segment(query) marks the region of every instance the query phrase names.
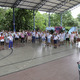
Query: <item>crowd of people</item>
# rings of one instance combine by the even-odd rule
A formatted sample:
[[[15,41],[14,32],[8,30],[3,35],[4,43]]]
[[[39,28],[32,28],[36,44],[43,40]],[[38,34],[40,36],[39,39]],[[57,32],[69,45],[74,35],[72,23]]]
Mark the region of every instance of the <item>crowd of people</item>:
[[[44,46],[49,46],[54,45],[54,48],[58,48],[57,47],[65,44],[66,42],[66,46],[68,44],[72,44],[72,45],[76,42],[80,41],[80,33],[74,32],[76,33],[72,32],[70,35],[68,32],[66,34],[64,31],[59,33],[54,32],[52,35],[49,31],[22,31],[16,32],[8,31],[10,32],[6,31],[1,31],[0,34],[0,46],[3,47],[4,47],[4,45],[8,44],[9,45],[9,49],[12,48],[13,48],[13,43],[17,42],[22,43],[26,43],[30,42],[35,43],[42,43],[43,46],[46,47]]]

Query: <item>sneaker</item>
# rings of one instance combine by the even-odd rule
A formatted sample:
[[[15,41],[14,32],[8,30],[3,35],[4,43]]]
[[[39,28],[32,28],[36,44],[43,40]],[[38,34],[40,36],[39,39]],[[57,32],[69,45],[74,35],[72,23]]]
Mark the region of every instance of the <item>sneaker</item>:
[[[12,48],[13,50],[13,47]]]

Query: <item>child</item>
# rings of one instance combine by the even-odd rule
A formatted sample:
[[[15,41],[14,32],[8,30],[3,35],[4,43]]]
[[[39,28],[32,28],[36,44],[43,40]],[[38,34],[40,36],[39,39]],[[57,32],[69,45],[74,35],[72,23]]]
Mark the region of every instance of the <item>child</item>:
[[[25,35],[24,37],[24,32],[22,32],[21,35],[21,43],[24,43],[24,39]]]
[[[3,33],[1,33],[0,38],[1,48],[4,49],[4,37]]]
[[[3,33],[1,33],[0,40],[2,47],[4,44],[4,37]]]
[[[54,48],[57,48],[57,42],[58,38],[57,34],[54,34],[54,40],[53,38],[54,42]]]
[[[47,42],[50,47],[51,45],[51,40],[52,36],[49,32],[49,35],[47,37]]]
[[[43,32],[42,37],[42,44],[45,48],[45,43],[46,37],[45,32]]]
[[[70,45],[71,43],[73,47],[74,41],[74,37],[76,36],[72,33],[74,32],[71,32],[70,39]]]
[[[13,36],[10,34],[8,38],[9,40],[9,49],[12,48],[13,48]]]

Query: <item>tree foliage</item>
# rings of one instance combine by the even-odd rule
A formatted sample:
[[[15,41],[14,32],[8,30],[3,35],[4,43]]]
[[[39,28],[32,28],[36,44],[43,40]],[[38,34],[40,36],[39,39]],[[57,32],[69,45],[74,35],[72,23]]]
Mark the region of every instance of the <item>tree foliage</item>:
[[[21,30],[33,30],[33,10],[29,10],[23,9],[15,8],[15,25],[16,31]],[[11,8],[6,9],[4,8],[0,8],[0,30],[13,30],[13,9]],[[46,27],[48,27],[49,20],[49,16],[48,13],[41,14],[39,11],[35,11],[36,15],[35,13],[35,27],[36,29],[45,30]],[[62,26],[64,27],[69,26],[73,27],[71,26],[78,26],[80,23],[79,24],[80,20],[80,13],[77,18],[78,19],[74,19],[72,16],[70,11],[67,11],[63,13],[62,16]],[[61,24],[61,14],[51,13],[50,16],[50,21],[51,27],[60,26]]]
[[[39,12],[37,12],[35,18],[35,24],[36,28],[39,28],[41,30],[46,29],[44,28],[48,25],[47,24],[46,22],[48,22],[44,20],[48,20],[45,18],[47,17],[43,15]]]
[[[33,21],[32,23],[33,15],[33,11],[32,10],[28,10],[24,9],[15,8],[15,24],[16,28],[15,26],[16,30],[17,31],[21,29],[22,30],[28,29],[32,29],[32,27],[33,23],[32,25]],[[9,10],[8,8],[3,16],[6,18],[4,20],[2,17],[1,21],[2,19],[2,23],[0,20],[1,24],[4,22],[5,22],[5,30],[7,27],[7,30],[13,30],[13,11],[10,7]],[[3,11],[2,15],[4,13]],[[3,10],[2,7],[1,9]],[[1,14],[0,16],[2,16]],[[3,24],[2,26],[4,26]]]

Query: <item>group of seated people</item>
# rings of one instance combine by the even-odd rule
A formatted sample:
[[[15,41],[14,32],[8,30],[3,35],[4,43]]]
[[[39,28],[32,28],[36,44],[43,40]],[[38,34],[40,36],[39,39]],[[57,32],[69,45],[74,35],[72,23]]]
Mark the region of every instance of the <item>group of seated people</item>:
[[[67,46],[67,42],[68,44],[72,44],[73,46],[74,42],[80,41],[80,33],[75,32],[77,33],[72,32],[70,35],[67,31],[67,33],[64,32],[56,33],[56,30],[52,35],[51,32],[45,31],[26,31],[28,30],[25,31],[14,32],[10,31],[1,31],[0,34],[0,46],[2,47],[3,45],[3,48],[5,44],[9,44],[9,49],[12,48],[13,48],[13,43],[17,43],[15,42],[21,43],[19,42],[24,43],[30,42],[35,43],[39,43],[37,42],[42,43],[42,44],[45,48],[46,44],[48,46],[54,45],[54,48],[57,48],[59,46],[64,45],[65,42]]]

